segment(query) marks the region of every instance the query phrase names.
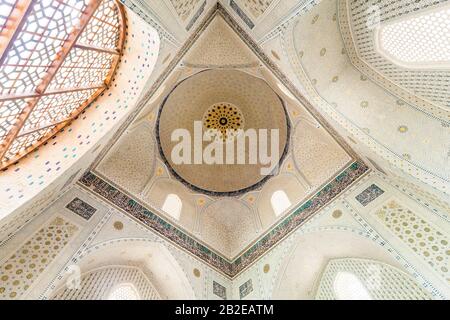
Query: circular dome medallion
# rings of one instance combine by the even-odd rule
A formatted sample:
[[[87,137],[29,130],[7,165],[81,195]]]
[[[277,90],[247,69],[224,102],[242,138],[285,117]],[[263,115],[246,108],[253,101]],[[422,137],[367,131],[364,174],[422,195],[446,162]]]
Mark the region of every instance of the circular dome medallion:
[[[244,117],[242,113],[239,108],[234,105],[230,103],[225,102],[221,102],[212,105],[205,113],[203,117],[203,126],[205,130],[214,130],[219,134],[216,136],[216,140],[225,142],[228,141],[233,141],[235,136],[238,134],[239,130],[243,130],[245,127],[245,122]]]
[[[236,160],[237,142],[241,136],[239,131],[235,140],[228,136],[224,144],[223,139],[215,139],[196,141],[196,131],[201,130],[204,135],[208,129],[216,129],[223,133],[228,129],[244,129],[242,137],[247,137],[248,130],[255,130],[257,137],[265,129],[270,139],[272,130],[278,130],[278,151],[272,165],[282,162],[288,150],[290,127],[286,111],[282,100],[264,80],[241,71],[217,69],[202,71],[178,83],[165,99],[160,108],[156,125],[156,136],[160,154],[173,176],[193,190],[214,196],[234,196],[258,188],[272,176],[262,174],[262,169],[271,167],[270,163],[261,163],[258,146],[257,163],[251,163],[249,151],[249,139],[245,138],[245,163],[227,163],[227,147],[234,146]],[[206,163],[206,155],[209,150],[219,147],[223,147],[223,162]],[[189,137],[189,150],[177,151],[186,133]],[[190,160],[190,163],[176,161],[172,158],[174,153]],[[268,143],[268,150],[262,150],[269,158],[271,154],[271,144]]]

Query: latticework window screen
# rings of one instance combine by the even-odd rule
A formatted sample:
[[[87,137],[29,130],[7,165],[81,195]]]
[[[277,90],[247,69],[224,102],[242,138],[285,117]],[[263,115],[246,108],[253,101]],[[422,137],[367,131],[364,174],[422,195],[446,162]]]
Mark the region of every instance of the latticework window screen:
[[[427,11],[380,27],[378,31],[378,47],[380,51],[389,57],[393,58],[395,62],[408,68],[432,68],[439,69],[450,65],[450,4],[431,11]]]
[[[120,57],[124,43],[125,23],[123,8],[114,0],[0,0],[0,168],[5,168],[38,147],[66,125],[106,89],[110,82]]]

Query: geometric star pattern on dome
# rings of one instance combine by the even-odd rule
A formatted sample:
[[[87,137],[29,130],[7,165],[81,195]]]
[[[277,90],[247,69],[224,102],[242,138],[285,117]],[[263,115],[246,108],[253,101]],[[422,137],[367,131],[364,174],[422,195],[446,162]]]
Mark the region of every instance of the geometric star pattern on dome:
[[[243,130],[245,122],[242,112],[234,105],[230,103],[222,102],[224,103],[217,103],[211,106],[205,113],[203,119],[203,123],[206,130],[215,130],[220,133],[221,137],[224,141],[231,139],[238,133],[237,130]],[[220,139],[220,137],[216,137],[216,139]]]
[[[442,67],[443,64],[450,64],[450,8],[447,4],[446,6],[433,11],[420,14],[419,16],[409,17],[400,21],[381,26],[377,31],[378,45],[380,51],[384,53],[398,63],[406,67],[417,67],[422,68],[431,67]]]
[[[18,1],[1,1],[0,31],[0,168],[5,168],[38,147],[68,124],[106,89],[110,82],[121,55],[125,30],[123,8],[113,0],[98,0],[38,1],[18,0]]]

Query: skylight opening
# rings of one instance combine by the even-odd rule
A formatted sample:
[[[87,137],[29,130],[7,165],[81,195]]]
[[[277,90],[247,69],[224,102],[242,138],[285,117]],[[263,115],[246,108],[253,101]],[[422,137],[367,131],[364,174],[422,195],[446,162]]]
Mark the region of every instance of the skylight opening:
[[[378,51],[389,60],[398,65],[407,68],[430,69],[435,69],[450,68],[450,4],[430,10],[422,11],[418,14],[414,15],[390,22],[377,28],[375,32],[375,42]]]

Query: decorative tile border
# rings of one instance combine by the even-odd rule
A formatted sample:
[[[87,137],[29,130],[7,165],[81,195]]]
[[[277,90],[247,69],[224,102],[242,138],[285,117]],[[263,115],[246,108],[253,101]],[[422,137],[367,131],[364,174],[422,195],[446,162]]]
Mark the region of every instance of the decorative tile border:
[[[86,173],[79,182],[88,190],[113,204],[165,238],[173,242],[226,275],[233,278],[253,263],[275,245],[300,226],[332,200],[370,169],[362,162],[354,162],[340,174],[304,203],[294,210],[290,214],[232,262],[201,243],[196,239],[151,211],[118,189],[91,172]]]
[[[86,220],[89,220],[97,210],[97,209],[93,207],[79,198],[74,198],[71,202],[66,205],[66,208],[78,215]]]

